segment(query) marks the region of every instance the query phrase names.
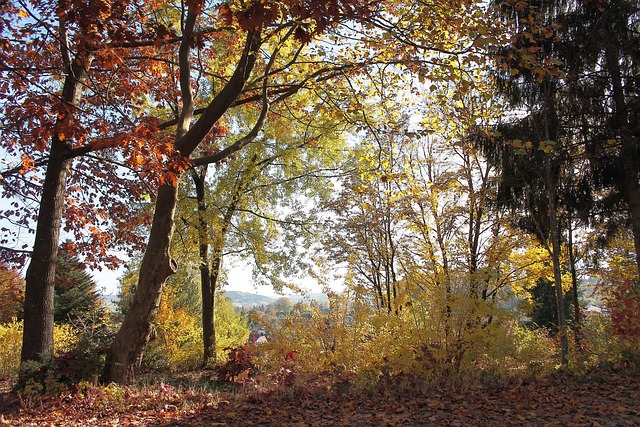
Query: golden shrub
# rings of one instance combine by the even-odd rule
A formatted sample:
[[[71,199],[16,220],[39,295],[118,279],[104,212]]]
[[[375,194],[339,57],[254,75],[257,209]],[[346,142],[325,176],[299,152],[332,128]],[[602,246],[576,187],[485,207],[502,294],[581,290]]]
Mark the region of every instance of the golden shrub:
[[[0,379],[5,379],[17,376],[19,372],[23,330],[23,322],[15,320],[0,326]],[[72,350],[75,346],[78,339],[78,335],[74,328],[69,325],[54,325],[54,351],[56,355]]]

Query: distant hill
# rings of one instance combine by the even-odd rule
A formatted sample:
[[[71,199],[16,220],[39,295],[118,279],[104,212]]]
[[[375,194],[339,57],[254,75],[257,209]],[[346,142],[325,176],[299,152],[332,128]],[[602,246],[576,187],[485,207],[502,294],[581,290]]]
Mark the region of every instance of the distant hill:
[[[238,306],[251,307],[259,305],[267,305],[275,302],[279,297],[274,297],[239,291],[225,291],[224,295],[230,298],[235,305]],[[320,293],[313,293],[309,298],[305,298],[299,295],[283,295],[283,296],[290,299],[294,304],[300,301],[308,301],[312,300],[323,301],[328,301],[327,295]]]
[[[225,291],[224,295],[230,298],[235,306],[242,307],[251,307],[263,305],[268,305],[273,303],[280,297],[267,296],[248,292],[236,291]],[[302,301],[307,301],[315,300],[321,302],[329,301],[326,295],[321,293],[314,293],[309,296],[309,298],[305,298],[299,295],[283,295],[295,303]],[[115,311],[117,307],[118,295],[102,295],[108,308],[112,311]]]
[[[276,298],[271,297],[247,292],[235,291],[225,291],[224,295],[230,298],[234,304],[238,306],[251,307],[258,305],[267,305],[275,302]]]

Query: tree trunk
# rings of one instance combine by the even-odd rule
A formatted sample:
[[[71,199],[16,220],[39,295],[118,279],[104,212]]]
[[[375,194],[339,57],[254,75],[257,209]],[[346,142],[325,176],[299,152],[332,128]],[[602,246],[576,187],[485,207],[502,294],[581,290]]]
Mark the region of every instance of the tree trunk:
[[[71,126],[76,107],[80,105],[84,84],[88,75],[88,68],[94,57],[89,53],[81,51],[75,59],[71,60],[66,42],[66,36],[63,31],[61,38],[61,49],[66,67],[66,76],[61,97],[65,103],[64,108],[69,107],[67,111],[59,111],[60,118],[56,123],[56,132],[51,142],[51,148],[43,185],[32,255],[25,279],[24,330],[22,341],[21,362],[36,360],[46,362],[53,354],[54,298],[54,282],[61,224],[67,179],[72,159],[67,158],[68,143],[59,136],[65,133],[65,127]]]
[[[43,186],[35,238],[31,260],[26,273],[26,282],[24,308],[24,328],[21,357],[23,363],[30,360],[47,362],[53,354],[54,304],[54,293],[55,275],[61,222],[65,193],[68,172],[71,160],[65,158],[62,142],[54,138]]]
[[[135,375],[141,364],[144,349],[149,339],[151,328],[151,322],[155,316],[160,304],[162,289],[166,281],[176,270],[176,263],[170,256],[169,250],[174,227],[174,213],[177,202],[177,189],[174,185],[164,184],[159,189],[148,245],[141,264],[138,283],[131,306],[107,354],[103,379],[105,382],[130,383],[135,379]]]
[[[567,355],[568,351],[567,323],[565,313],[565,306],[562,286],[562,282],[560,262],[560,236],[555,199],[555,187],[552,173],[551,160],[547,155],[544,166],[545,170],[546,189],[549,207],[549,227],[551,242],[551,252],[553,268],[556,297],[556,303],[558,319],[558,327],[560,336],[561,352],[561,363],[566,366],[568,363]]]
[[[201,284],[202,318],[203,334],[203,342],[204,350],[203,365],[207,366],[216,360],[216,342],[214,318],[215,292],[215,283],[212,279],[211,270],[209,259],[209,234],[208,223],[206,214],[207,210],[205,187],[205,183],[207,171],[207,166],[201,168],[199,173],[194,169],[192,175],[196,191],[196,195],[198,214],[198,228]]]
[[[635,162],[633,158],[634,150],[628,149],[623,152],[623,164],[625,175],[627,199],[628,203],[629,214],[634,242],[636,268],[637,278],[640,278],[640,185],[638,181],[639,172],[635,166]]]
[[[621,152],[622,164],[625,177],[624,189],[634,241],[635,259],[638,277],[640,277],[640,187],[639,178],[640,172],[637,166],[637,158],[638,154],[637,139],[632,132],[629,121],[627,104],[625,100],[625,92],[619,60],[620,53],[616,47],[612,46],[607,48],[605,54],[607,69],[611,79],[614,107],[614,125],[621,142]]]
[[[574,316],[574,336],[576,348],[579,354],[582,353],[581,338],[581,317],[579,301],[576,262],[574,249],[573,232],[573,221],[571,211],[569,211],[568,224],[568,246],[569,264],[571,273],[573,294]]]

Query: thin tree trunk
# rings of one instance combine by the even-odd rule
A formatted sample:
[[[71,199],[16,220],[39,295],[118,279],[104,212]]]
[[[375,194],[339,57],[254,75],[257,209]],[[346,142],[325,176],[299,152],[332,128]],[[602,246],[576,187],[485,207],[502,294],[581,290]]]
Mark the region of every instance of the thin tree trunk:
[[[574,336],[576,348],[579,354],[582,352],[581,339],[581,317],[578,292],[578,284],[574,249],[573,234],[573,222],[571,212],[569,212],[568,225],[568,240],[569,260],[572,282],[574,313]]]
[[[201,285],[202,317],[204,354],[203,361],[203,365],[207,366],[214,362],[216,357],[216,342],[214,318],[215,290],[215,284],[212,277],[209,256],[209,249],[210,243],[207,215],[207,208],[205,188],[205,181],[208,167],[204,166],[199,173],[194,170],[192,172],[192,176],[196,190],[196,197],[198,213],[198,226]]]
[[[560,236],[555,199],[555,187],[552,173],[551,162],[547,155],[544,166],[545,170],[546,189],[549,207],[549,223],[551,243],[551,252],[555,285],[558,322],[558,327],[560,336],[561,352],[561,361],[563,365],[568,365],[568,348],[567,325],[565,313],[565,306],[562,286],[562,282],[560,262]]]

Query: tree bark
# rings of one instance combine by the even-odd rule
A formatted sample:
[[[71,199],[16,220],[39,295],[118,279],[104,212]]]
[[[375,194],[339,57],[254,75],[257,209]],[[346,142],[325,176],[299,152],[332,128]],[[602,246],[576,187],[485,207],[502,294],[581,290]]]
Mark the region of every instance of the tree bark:
[[[43,362],[47,362],[53,354],[54,304],[54,291],[55,275],[61,222],[67,177],[71,160],[64,158],[63,143],[56,137],[53,141],[43,187],[35,238],[31,260],[26,273],[26,280],[24,310],[24,328],[21,357],[23,363],[31,360]]]
[[[148,342],[151,330],[151,323],[159,307],[162,289],[169,276],[176,271],[176,263],[170,256],[169,250],[174,228],[174,213],[177,202],[177,186],[165,184],[159,188],[155,211],[148,244],[140,269],[138,283],[131,306],[107,354],[104,373],[104,382],[130,383],[134,380],[141,363],[144,349]]]
[[[56,132],[51,142],[51,148],[43,185],[32,255],[25,279],[24,326],[21,355],[21,363],[31,360],[45,362],[53,355],[54,297],[54,282],[61,223],[65,197],[67,178],[72,160],[67,156],[70,146],[62,136],[75,115],[75,107],[80,105],[84,84],[88,75],[88,68],[93,58],[89,52],[79,52],[75,58],[71,60],[66,42],[66,34],[61,29],[61,49],[66,70],[66,76],[61,97],[65,103],[56,124]]]
[[[555,197],[555,186],[552,171],[551,160],[547,154],[544,166],[545,171],[546,189],[549,207],[549,228],[551,243],[551,251],[554,279],[556,295],[556,302],[561,349],[561,364],[568,365],[568,347],[567,324],[564,308],[565,306],[562,283],[560,260],[560,236]]]
[[[573,220],[571,210],[569,210],[568,223],[568,247],[569,263],[572,282],[574,313],[574,320],[573,324],[574,330],[574,337],[576,348],[580,356],[582,352],[581,337],[581,312],[579,303],[578,284],[574,246],[573,233]]]
[[[634,241],[635,259],[637,270],[637,277],[640,277],[640,189],[638,163],[637,157],[639,152],[637,139],[632,132],[629,121],[627,104],[625,100],[625,92],[619,59],[620,54],[616,47],[612,46],[607,48],[605,54],[607,70],[611,79],[614,108],[614,122],[615,130],[621,142],[621,158],[625,179],[623,191],[628,205],[628,209]]]
[[[205,182],[207,170],[207,166],[203,166],[198,174],[194,168],[192,175],[196,192],[196,197],[198,213],[198,230],[201,284],[202,319],[204,352],[203,365],[207,366],[216,360],[216,339],[214,319],[215,303],[215,283],[212,278],[209,256],[209,233],[207,215],[206,216],[207,208],[205,188]]]

